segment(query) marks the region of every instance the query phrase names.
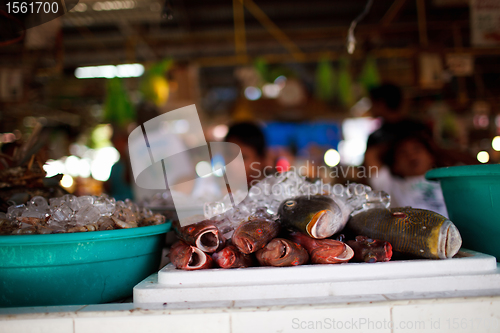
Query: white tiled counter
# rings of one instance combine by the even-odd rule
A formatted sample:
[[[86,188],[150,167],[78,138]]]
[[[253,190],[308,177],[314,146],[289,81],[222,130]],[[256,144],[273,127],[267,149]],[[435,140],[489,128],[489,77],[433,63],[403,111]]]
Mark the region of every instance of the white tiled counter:
[[[193,272],[174,271],[167,267],[146,279],[134,288],[134,303],[28,308],[0,308],[0,332],[68,332],[72,333],[97,332],[215,332],[220,333],[303,332],[339,331],[344,332],[500,332],[500,269],[494,257],[466,250],[461,256],[445,261],[432,261],[394,262],[375,264],[304,266],[284,269],[212,270]]]
[[[61,307],[0,309],[0,332],[104,332],[108,333],[149,332],[215,332],[219,333],[262,332],[296,332],[337,331],[362,332],[500,332],[500,290],[483,290],[473,295],[465,293],[430,294],[382,295],[375,297],[350,299],[335,298],[293,299],[261,302],[253,301],[183,304],[170,308],[168,303],[163,310],[146,310],[134,308],[133,303]]]

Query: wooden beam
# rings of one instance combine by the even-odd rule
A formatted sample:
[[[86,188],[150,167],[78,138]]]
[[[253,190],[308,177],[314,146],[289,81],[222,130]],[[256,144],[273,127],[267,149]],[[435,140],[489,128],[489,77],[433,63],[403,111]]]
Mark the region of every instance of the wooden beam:
[[[234,26],[235,48],[235,52],[237,56],[241,58],[242,62],[246,61],[247,54],[245,24],[244,13],[243,0],[241,1],[237,0],[233,0],[233,6]]]
[[[381,24],[384,28],[385,27],[389,26],[399,12],[400,10],[403,6],[406,0],[397,0],[392,3],[392,4],[386,13],[381,20]]]
[[[420,45],[424,48],[428,46],[428,39],[427,32],[426,19],[425,0],[416,0],[417,8],[418,25],[419,29],[419,33]]]
[[[303,53],[291,39],[271,20],[269,18],[252,0],[239,0],[250,12],[269,32],[269,33],[275,37],[277,41],[281,43],[292,55],[297,61],[301,61],[304,57]]]

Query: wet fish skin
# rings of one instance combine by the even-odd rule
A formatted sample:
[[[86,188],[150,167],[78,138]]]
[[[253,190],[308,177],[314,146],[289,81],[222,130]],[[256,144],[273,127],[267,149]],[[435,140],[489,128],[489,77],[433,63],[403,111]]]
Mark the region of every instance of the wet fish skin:
[[[315,239],[301,232],[293,232],[289,234],[288,238],[294,242],[301,245],[308,251],[310,258],[310,262],[314,264],[332,264],[348,262],[354,255],[354,251],[347,245],[343,242],[332,239]]]
[[[172,245],[170,250],[169,257],[174,266],[179,269],[188,270],[194,270],[211,268],[213,265],[213,260],[209,255],[195,247],[190,245],[185,242],[181,240]]]
[[[221,234],[214,221],[205,220],[200,222],[183,226],[180,225],[178,221],[174,221],[174,229],[179,238],[189,244],[198,248],[204,252],[209,253],[213,253],[223,248],[226,241],[223,235]]]
[[[317,195],[310,196],[306,195],[289,199],[282,202],[278,210],[278,214],[280,218],[280,222],[287,227],[305,233],[314,238],[319,239],[327,238],[343,229],[349,217],[350,212],[341,201],[335,201],[331,196]]]
[[[347,227],[359,235],[364,235],[373,239],[378,239],[389,242],[392,246],[392,250],[395,251],[420,257],[432,259],[444,259],[453,257],[459,250],[462,243],[461,237],[459,232],[455,225],[447,218],[437,213],[431,211],[420,209],[416,209],[409,207],[401,207],[389,209],[376,208],[361,212],[351,217],[348,222]]]
[[[280,224],[276,221],[259,218],[254,218],[239,225],[232,237],[232,242],[243,254],[248,254],[256,252],[264,247],[270,241],[277,236],[280,230]]]
[[[354,258],[358,261],[370,263],[379,262],[383,262],[390,261],[392,257],[392,246],[389,242],[376,239],[372,239],[365,236],[356,236],[355,240],[350,240],[346,242],[354,251]]]
[[[273,266],[277,267],[292,266],[302,265],[308,262],[309,256],[307,250],[300,245],[283,238],[275,238],[256,253],[256,257],[261,266]]]
[[[212,257],[218,266],[225,269],[230,268],[240,268],[249,267],[253,266],[253,259],[252,255],[242,253],[238,250],[236,246],[230,244],[225,247],[221,250],[213,254],[212,253]]]

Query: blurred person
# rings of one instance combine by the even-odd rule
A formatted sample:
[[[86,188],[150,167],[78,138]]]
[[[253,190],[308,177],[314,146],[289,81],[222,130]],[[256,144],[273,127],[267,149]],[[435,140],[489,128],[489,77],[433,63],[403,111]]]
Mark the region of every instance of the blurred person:
[[[112,144],[116,148],[120,155],[120,158],[112,167],[109,179],[104,185],[105,190],[109,195],[117,200],[134,199],[132,184],[132,173],[128,151],[128,135],[127,131],[116,126],[113,129],[113,133],[111,139]]]
[[[435,146],[428,136],[410,133],[396,138],[392,145],[388,149],[385,162],[380,160],[376,163],[378,168],[377,173],[368,181],[374,190],[387,192],[391,197],[391,207],[402,207],[409,206],[415,208],[427,209],[438,213],[444,216],[448,216],[441,188],[439,183],[426,180],[425,177],[426,172],[440,165]]]
[[[255,184],[265,176],[266,169],[269,169],[269,165],[267,155],[267,150],[265,137],[263,132],[259,126],[251,122],[243,122],[234,124],[230,127],[224,141],[234,143],[240,147],[245,166],[247,180],[247,184],[251,186]]]
[[[420,121],[409,118],[403,105],[403,93],[400,87],[387,83],[370,90],[370,97],[372,101],[372,107],[370,111],[373,117],[381,118],[382,124],[380,128],[375,131],[368,137],[364,163],[368,170],[370,166],[374,166],[380,161],[384,161],[388,150],[396,138],[410,133],[426,135],[432,137],[432,132],[430,128]]]

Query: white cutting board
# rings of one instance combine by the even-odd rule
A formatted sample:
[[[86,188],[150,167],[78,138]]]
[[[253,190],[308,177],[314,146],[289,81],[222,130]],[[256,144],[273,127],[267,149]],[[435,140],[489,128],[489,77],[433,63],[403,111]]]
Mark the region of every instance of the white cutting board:
[[[462,250],[453,259],[437,260],[415,260],[393,261],[381,263],[351,263],[327,265],[307,265],[291,267],[259,267],[232,269],[210,269],[194,271],[177,270],[173,265],[169,264],[158,272],[157,278],[152,276],[137,285],[134,289],[134,304],[139,307],[143,305],[184,302],[232,301],[316,297],[355,296],[392,294],[413,292],[420,293],[500,289],[500,271],[497,267],[496,257],[468,250]]]

